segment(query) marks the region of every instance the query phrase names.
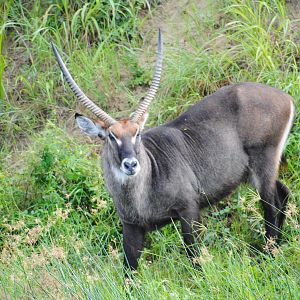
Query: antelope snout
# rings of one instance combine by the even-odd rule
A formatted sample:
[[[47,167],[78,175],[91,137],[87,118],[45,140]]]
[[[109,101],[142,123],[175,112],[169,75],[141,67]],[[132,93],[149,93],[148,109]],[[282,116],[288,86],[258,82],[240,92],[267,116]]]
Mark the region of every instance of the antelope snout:
[[[124,158],[121,164],[121,169],[125,174],[130,175],[135,175],[139,172],[140,168],[139,161],[135,158]]]

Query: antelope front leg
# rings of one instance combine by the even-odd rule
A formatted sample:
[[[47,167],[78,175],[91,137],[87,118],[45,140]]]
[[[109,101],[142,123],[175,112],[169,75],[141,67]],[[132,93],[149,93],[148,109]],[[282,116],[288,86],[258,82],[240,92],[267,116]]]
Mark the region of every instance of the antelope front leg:
[[[183,238],[185,244],[188,257],[192,260],[196,255],[197,257],[197,252],[198,252],[195,247],[195,239],[194,235],[195,229],[195,223],[199,222],[199,210],[198,208],[194,208],[192,209],[188,209],[181,213],[180,216],[181,226]]]
[[[125,253],[124,261],[124,265],[125,269],[136,270],[138,265],[138,259],[140,256],[143,249],[144,245],[145,230],[139,226],[125,223],[123,223],[123,246]]]

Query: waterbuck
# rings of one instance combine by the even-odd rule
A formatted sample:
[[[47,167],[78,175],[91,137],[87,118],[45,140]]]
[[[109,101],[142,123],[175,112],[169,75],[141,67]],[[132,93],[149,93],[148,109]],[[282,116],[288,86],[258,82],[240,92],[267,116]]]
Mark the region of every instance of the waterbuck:
[[[201,208],[217,202],[229,194],[243,182],[250,182],[258,191],[262,200],[267,240],[272,239],[277,241],[284,219],[284,213],[289,192],[288,188],[276,178],[284,145],[292,125],[294,114],[294,105],[291,97],[278,89],[257,83],[240,83],[223,87],[192,106],[184,113],[168,123],[143,131],[144,126],[147,120],[148,108],[158,89],[162,67],[162,38],[159,30],[158,39],[158,53],[154,78],[147,94],[141,101],[137,109],[130,118],[117,120],[111,117],[89,99],[76,84],[62,60],[55,46],[52,45],[55,56],[66,80],[80,102],[93,112],[100,120],[95,122],[76,113],[76,121],[81,130],[88,135],[97,136],[105,141],[102,156],[103,169],[107,188],[112,197],[123,226],[123,243],[125,254],[125,266],[136,269],[138,265],[138,259],[142,251],[145,233],[158,228],[175,220],[181,220],[183,238],[190,256],[196,254],[191,246],[195,243],[192,224],[199,221],[199,212]]]

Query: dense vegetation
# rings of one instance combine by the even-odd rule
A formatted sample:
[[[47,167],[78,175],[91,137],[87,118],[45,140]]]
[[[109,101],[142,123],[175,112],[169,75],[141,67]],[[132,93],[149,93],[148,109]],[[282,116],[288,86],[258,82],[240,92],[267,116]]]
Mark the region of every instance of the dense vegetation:
[[[11,0],[1,4],[0,51],[0,283],[0,299],[120,299],[128,297],[139,299],[300,299],[300,157],[300,119],[298,114],[286,147],[287,167],[281,169],[280,177],[291,190],[291,197],[286,214],[282,245],[272,258],[263,252],[263,217],[256,191],[246,184],[216,206],[211,207],[203,212],[200,236],[198,261],[203,265],[202,270],[194,269],[185,255],[178,224],[173,224],[160,231],[149,234],[139,271],[132,282],[125,285],[122,270],[121,226],[103,182],[98,155],[102,146],[93,140],[82,138],[74,127],[73,118],[75,110],[82,110],[63,80],[49,47],[50,40],[57,45],[74,76],[84,91],[102,107],[117,116],[128,113],[143,94],[151,79],[155,49],[147,59],[142,52],[150,35],[156,35],[156,29],[146,31],[147,22],[168,4],[153,1],[97,0],[49,0],[31,1]],[[231,82],[254,81],[266,83],[284,90],[294,97],[298,112],[300,104],[300,37],[297,21],[290,19],[285,1],[220,0],[207,2],[204,12],[192,3],[184,13],[186,21],[185,46],[168,46],[167,37],[164,73],[159,94],[151,109],[150,126],[154,126],[174,117],[204,96]]]

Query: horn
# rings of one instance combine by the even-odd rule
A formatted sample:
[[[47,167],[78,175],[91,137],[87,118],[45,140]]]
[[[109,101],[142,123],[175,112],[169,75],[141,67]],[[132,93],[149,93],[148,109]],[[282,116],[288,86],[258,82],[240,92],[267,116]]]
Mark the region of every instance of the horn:
[[[62,60],[62,59],[59,54],[56,47],[53,43],[51,43],[52,49],[62,72],[67,82],[71,89],[75,94],[80,102],[91,111],[105,123],[109,126],[110,126],[115,123],[116,123],[116,120],[111,117],[101,109],[92,101],[86,96],[76,83]]]
[[[131,119],[133,122],[137,122],[147,110],[151,102],[154,98],[158,89],[160,81],[162,68],[163,54],[163,47],[161,30],[159,28],[158,33],[158,46],[156,64],[155,72],[148,92],[146,96],[144,98],[140,103],[137,109],[134,113]]]

